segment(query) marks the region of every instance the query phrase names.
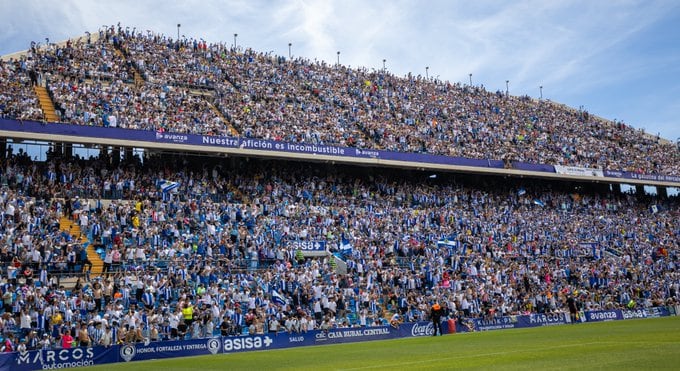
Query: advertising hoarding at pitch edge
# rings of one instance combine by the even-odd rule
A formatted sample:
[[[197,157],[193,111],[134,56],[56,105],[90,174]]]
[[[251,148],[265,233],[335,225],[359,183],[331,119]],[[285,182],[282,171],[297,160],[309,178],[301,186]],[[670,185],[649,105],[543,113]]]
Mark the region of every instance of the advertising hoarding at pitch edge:
[[[59,369],[96,365],[119,362],[126,362],[192,356],[223,354],[259,350],[288,348],[292,347],[389,339],[407,337],[433,335],[432,323],[427,322],[404,324],[398,328],[387,326],[337,329],[326,331],[315,330],[304,333],[276,333],[257,335],[248,335],[232,337],[219,337],[178,341],[167,341],[116,345],[109,347],[95,347],[28,351],[23,353],[10,353],[0,354],[0,371],[13,371]]]
[[[111,347],[99,347],[64,349],[38,350],[21,353],[16,352],[0,354],[0,371],[20,371],[70,368],[120,362],[126,362],[191,356],[223,354],[271,349],[280,349],[303,346],[344,343],[412,337],[431,336],[434,329],[431,322],[419,322],[415,323],[404,323],[397,328],[390,326],[341,328],[325,331],[317,330],[301,333],[275,333],[229,337],[219,337],[178,341],[169,341],[115,345]],[[511,316],[488,319],[475,318],[465,320],[466,326],[456,321],[455,332],[482,331],[510,328],[522,328],[548,326],[565,324],[570,321],[568,313],[552,313]],[[659,307],[636,310],[619,310],[585,311],[585,320],[589,322],[670,316],[675,313],[675,308]],[[445,322],[442,328],[444,334],[450,333]]]

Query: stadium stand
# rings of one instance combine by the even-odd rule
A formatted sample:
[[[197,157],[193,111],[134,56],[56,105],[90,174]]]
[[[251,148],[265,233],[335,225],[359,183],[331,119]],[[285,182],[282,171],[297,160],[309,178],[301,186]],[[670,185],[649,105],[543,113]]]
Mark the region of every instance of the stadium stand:
[[[581,110],[576,110],[551,102],[487,91],[482,87],[467,86],[409,75],[402,78],[383,70],[354,69],[301,59],[292,60],[251,50],[233,50],[221,44],[192,39],[173,40],[169,37],[114,26],[62,45],[34,46],[21,58],[7,63],[18,65],[9,81],[30,81],[31,72],[45,81],[63,122],[85,125],[111,126],[162,131],[275,139],[293,142],[318,143],[408,152],[417,152],[476,158],[507,159],[536,163],[647,172],[677,175],[680,156],[674,145],[622,123],[605,121]],[[32,101],[35,95],[28,90],[11,102],[16,106],[20,98]],[[13,117],[17,114],[6,103],[1,115]],[[24,109],[21,116],[39,118],[39,113]],[[219,108],[221,115],[215,114],[213,107]]]
[[[147,151],[143,157],[128,157],[102,149],[99,156],[85,159],[51,151],[46,161],[37,161],[10,146],[0,156],[0,257],[3,301],[0,332],[16,334],[31,349],[59,347],[58,336],[69,330],[77,340],[84,323],[93,345],[285,331],[292,333],[324,328],[384,325],[398,312],[406,322],[426,319],[431,302],[441,303],[447,317],[469,318],[566,311],[568,298],[575,298],[584,309],[643,308],[679,303],[679,198],[618,193],[608,184],[529,180],[481,175],[440,174],[434,177],[421,171],[245,158],[227,158]],[[663,143],[622,124],[614,124],[553,104],[415,76],[400,78],[387,73],[284,58],[248,50],[236,50],[198,40],[173,40],[162,35],[137,33],[118,26],[60,45],[32,46],[23,57],[0,63],[0,112],[4,118],[44,120],[33,86],[46,86],[63,123],[174,132],[240,136],[480,158],[506,158],[540,163],[633,169],[640,167],[677,175],[678,155]],[[324,245],[331,253],[311,258],[301,250],[310,244]]]
[[[16,155],[7,159],[3,167],[3,262],[10,278],[2,288],[10,295],[4,311],[16,315],[30,302],[30,316],[43,322],[31,329],[54,335],[80,322],[111,327],[123,342],[150,338],[173,338],[185,302],[193,305],[195,318],[184,337],[200,337],[215,334],[225,317],[230,334],[267,331],[272,327],[293,332],[329,324],[333,327],[382,324],[398,311],[409,321],[423,319],[431,301],[446,302],[452,316],[481,316],[564,311],[566,295],[576,294],[585,309],[626,307],[633,301],[641,307],[677,302],[678,199],[661,200],[633,195],[615,195],[600,188],[575,190],[573,185],[554,183],[527,185],[502,179],[432,179],[423,174],[370,169],[358,173],[352,168],[250,160],[222,169],[220,159],[165,155],[113,168],[105,159],[87,160],[56,159],[42,165]],[[79,282],[58,282],[58,277],[77,274],[87,255],[72,235],[60,227],[65,218],[80,226],[104,263],[102,276],[87,275]],[[336,254],[333,258],[303,258],[294,246],[301,241],[326,241]],[[166,178],[180,184],[175,193],[163,192],[157,184]],[[337,274],[332,261],[342,259],[348,266],[348,274]],[[50,323],[53,314],[62,311],[64,320]],[[11,320],[2,327],[6,331],[16,327]]]
[[[36,82],[31,80],[28,73],[25,73],[28,63],[25,61],[20,62],[16,61],[4,61],[0,60],[0,114],[20,119],[31,120],[43,120],[43,115],[38,100],[31,88]]]

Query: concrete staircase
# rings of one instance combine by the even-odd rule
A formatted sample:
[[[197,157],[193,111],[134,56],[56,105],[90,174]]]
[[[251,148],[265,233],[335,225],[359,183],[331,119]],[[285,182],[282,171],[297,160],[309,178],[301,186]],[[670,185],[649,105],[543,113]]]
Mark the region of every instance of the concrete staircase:
[[[138,69],[137,65],[133,63],[133,67],[132,70],[133,74],[134,84],[137,87],[143,85],[145,81],[144,77],[142,75]],[[126,60],[127,58],[126,53],[118,47],[114,47],[113,49],[115,55],[122,60]]]
[[[230,191],[236,195],[236,199],[240,200],[242,204],[249,204],[251,201],[249,197],[245,194],[242,192],[240,188],[232,185],[231,187],[230,185]]]
[[[43,112],[44,117],[47,122],[57,122],[60,120],[56,114],[56,110],[53,102],[49,95],[47,89],[43,86],[36,85],[34,88],[36,94],[39,100],[40,105]]]
[[[60,230],[68,232],[77,243],[85,243],[89,242],[87,236],[83,235],[79,225],[67,217],[63,215],[60,219]],[[101,276],[103,269],[103,261],[99,255],[95,250],[92,244],[88,244],[87,249],[87,254],[88,258],[92,264],[92,268],[90,271],[90,278]]]
[[[138,71],[136,67],[133,71],[134,75],[134,83],[136,87],[138,87],[144,84],[144,80],[145,81],[141,74]]]
[[[239,135],[238,131],[234,128],[232,124],[226,118],[220,110],[213,104],[210,101],[206,100],[208,104],[216,115],[227,125],[228,125],[228,129],[231,135],[235,137],[238,137]]]

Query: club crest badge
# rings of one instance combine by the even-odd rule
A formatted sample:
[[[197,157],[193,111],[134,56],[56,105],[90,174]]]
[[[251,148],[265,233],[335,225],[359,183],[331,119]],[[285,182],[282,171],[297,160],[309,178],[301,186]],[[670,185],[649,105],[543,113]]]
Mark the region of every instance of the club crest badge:
[[[214,338],[208,340],[207,347],[211,354],[215,354],[219,351],[221,344],[219,340]]]
[[[120,355],[123,360],[127,362],[128,362],[134,358],[136,354],[136,350],[134,346],[135,345],[125,345],[120,348]]]

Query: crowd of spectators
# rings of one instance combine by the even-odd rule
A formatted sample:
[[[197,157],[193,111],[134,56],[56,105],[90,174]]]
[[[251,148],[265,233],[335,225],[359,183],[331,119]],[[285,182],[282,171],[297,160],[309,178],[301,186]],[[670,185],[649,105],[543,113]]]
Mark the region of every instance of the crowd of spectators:
[[[61,121],[82,125],[130,128],[161,131],[170,130],[181,132],[206,133],[217,135],[229,135],[222,120],[212,109],[207,101],[197,94],[193,94],[186,88],[165,83],[161,84],[154,83],[134,84],[134,66],[131,61],[127,61],[119,50],[121,41],[117,35],[102,32],[98,37],[68,41],[62,46],[51,44],[44,48],[33,47],[29,56],[31,60],[36,60],[34,70],[42,72],[54,103],[61,115]]]
[[[31,67],[29,61],[5,61],[0,58],[0,117],[11,117],[23,120],[34,120],[39,121],[43,119],[43,113],[40,107],[38,98],[33,90],[33,86],[37,83],[38,78],[35,72],[29,73]]]
[[[80,124],[215,135],[237,135],[256,138],[479,158],[484,158],[652,173],[679,174],[680,153],[674,144],[646,134],[623,123],[605,121],[582,110],[572,109],[549,101],[488,91],[483,86],[473,86],[410,75],[398,77],[385,70],[368,70],[297,58],[293,59],[197,39],[174,40],[168,36],[113,26],[64,45],[32,46],[27,56],[5,65],[32,65],[14,69],[10,82],[25,81],[31,71],[44,76],[63,121]],[[39,118],[32,109],[15,110],[13,106],[31,103],[30,94],[11,94],[11,104],[6,103],[2,115]],[[141,81],[133,81],[135,72],[144,77]]]
[[[46,163],[33,162],[22,151],[3,160],[0,169],[0,259],[8,275],[2,283],[3,309],[0,330],[29,349],[92,345],[284,331],[292,333],[339,327],[385,325],[396,313],[405,321],[426,320],[431,303],[441,303],[447,316],[484,317],[565,311],[569,298],[578,301],[583,309],[642,308],[679,303],[678,246],[680,239],[678,200],[626,194],[584,186],[580,190],[560,183],[533,184],[488,178],[482,182],[391,170],[359,171],[355,169],[258,160],[236,161],[226,164],[215,158],[168,156],[135,158],[115,166],[107,156],[89,160],[53,157]],[[64,218],[77,225],[104,260],[104,273],[98,278],[85,273],[74,287],[62,287],[59,278],[85,268],[87,255],[78,238],[59,227]],[[324,241],[337,256],[306,258],[293,246],[300,241]],[[180,184],[175,193],[162,192],[159,185],[169,180]],[[348,273],[337,273],[339,259],[346,261]]]

